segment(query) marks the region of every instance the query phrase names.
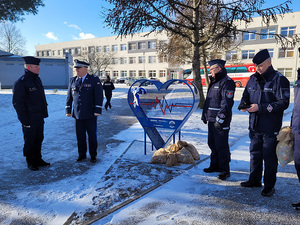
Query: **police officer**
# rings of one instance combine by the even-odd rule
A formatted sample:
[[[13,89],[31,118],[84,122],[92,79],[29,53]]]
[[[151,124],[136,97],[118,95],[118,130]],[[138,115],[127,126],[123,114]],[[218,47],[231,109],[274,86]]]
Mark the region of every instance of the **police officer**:
[[[249,112],[249,136],[251,141],[250,146],[250,175],[248,180],[240,183],[242,187],[260,187],[262,186],[261,182],[263,169],[263,160],[265,165],[264,174],[264,188],[261,193],[262,196],[271,197],[275,191],[274,187],[275,185],[278,162],[276,154],[276,149],[277,141],[276,137],[282,125],[283,111],[289,107],[290,84],[287,78],[274,69],[272,65],[269,53],[267,49],[263,49],[254,56],[253,61],[256,67],[256,73],[251,76],[244,90],[239,109],[243,112]]]
[[[24,75],[19,78],[14,84],[13,89],[13,105],[17,113],[20,123],[21,121],[24,140],[23,154],[26,158],[27,163],[29,170],[35,171],[39,169],[39,166],[48,166],[51,164],[46,162],[42,159],[41,148],[44,137],[44,118],[48,117],[47,104],[43,86],[41,81],[39,77],[39,67],[40,59],[30,56],[23,57],[25,64],[25,71]]]
[[[112,83],[110,78],[108,75],[103,84],[103,87],[106,99],[105,107],[106,111],[108,107],[111,108],[111,101],[110,103],[112,96],[112,92],[115,88],[113,83]]]
[[[75,118],[77,142],[78,146],[78,150],[79,156],[77,160],[79,162],[85,159],[87,151],[86,132],[88,134],[89,148],[89,153],[91,157],[90,162],[96,162],[97,150],[97,118],[102,112],[103,95],[103,91],[100,79],[96,76],[91,75],[87,73],[88,68],[89,64],[83,61],[75,60],[75,65],[77,76],[71,78],[69,85],[66,101],[66,116],[70,117],[72,116]]]
[[[218,59],[207,62],[209,63],[211,76],[209,77],[210,81],[204,106],[202,115],[202,119],[205,124],[208,122],[208,145],[211,149],[210,162],[210,166],[203,171],[207,173],[216,172],[221,172],[218,176],[219,179],[224,180],[230,177],[230,169],[229,165],[230,161],[230,153],[228,141],[229,136],[230,124],[232,117],[232,109],[234,102],[235,82],[227,76],[227,72],[224,66],[225,66],[226,61]]]
[[[298,78],[295,85],[294,90],[294,107],[293,112],[291,125],[292,127],[292,132],[294,135],[294,161],[297,174],[299,180],[300,182],[300,69],[298,69]],[[298,210],[300,207],[300,202],[295,202],[297,203],[293,203],[292,206],[297,208]]]

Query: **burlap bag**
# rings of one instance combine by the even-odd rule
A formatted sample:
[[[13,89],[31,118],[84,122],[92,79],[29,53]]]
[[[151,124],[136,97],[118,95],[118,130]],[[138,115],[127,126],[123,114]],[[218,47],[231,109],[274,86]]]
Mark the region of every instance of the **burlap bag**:
[[[155,152],[152,157],[150,163],[153,164],[165,164],[167,161],[167,157],[169,152],[166,149],[162,148],[161,148],[156,151]]]
[[[180,165],[177,160],[176,154],[174,153],[169,153],[167,157],[167,160],[165,166],[167,167],[176,166]]]
[[[200,160],[200,155],[197,150],[196,147],[191,144],[188,143],[185,147],[185,149],[186,149],[190,152],[193,157],[194,160]]]
[[[279,163],[283,166],[287,165],[290,162],[294,160],[293,156],[293,152],[294,136],[291,132],[291,128],[289,127],[283,127],[279,132],[279,133],[277,136],[277,140],[279,141],[276,147],[276,152]]]
[[[173,144],[169,146],[167,147],[169,148],[165,149],[171,153],[175,153],[179,151],[180,150],[180,146],[177,145],[177,144]]]
[[[187,148],[182,148],[181,150],[176,153],[177,160],[179,163],[188,164],[195,164],[194,158],[193,157],[189,150],[185,149]]]

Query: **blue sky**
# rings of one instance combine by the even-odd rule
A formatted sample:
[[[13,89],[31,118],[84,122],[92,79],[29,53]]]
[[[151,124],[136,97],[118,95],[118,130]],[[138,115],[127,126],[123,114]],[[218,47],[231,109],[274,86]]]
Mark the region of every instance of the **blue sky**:
[[[89,38],[110,36],[114,35],[111,30],[105,27],[104,21],[105,17],[102,13],[103,9],[110,6],[103,0],[90,0],[84,1],[80,0],[44,0],[45,7],[40,7],[37,15],[26,15],[23,22],[17,22],[16,25],[26,40],[26,47],[28,55],[35,55],[35,45],[62,42]],[[290,7],[295,11],[300,11],[300,0],[292,0],[293,4]],[[268,6],[273,6],[282,2],[285,0],[277,0],[275,4],[273,0],[266,0]]]

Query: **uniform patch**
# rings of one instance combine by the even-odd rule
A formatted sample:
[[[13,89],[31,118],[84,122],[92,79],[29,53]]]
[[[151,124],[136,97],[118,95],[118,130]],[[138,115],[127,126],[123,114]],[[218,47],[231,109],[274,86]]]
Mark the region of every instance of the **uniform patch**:
[[[289,90],[287,90],[283,91],[283,93],[284,97],[289,99],[290,98],[290,94]]]
[[[225,117],[225,115],[223,114],[219,114],[218,116],[219,118],[224,119]]]
[[[100,85],[101,83],[102,82],[97,82],[97,85]]]
[[[272,112],[273,108],[270,104],[267,106],[267,110],[270,112]]]
[[[89,84],[84,84],[84,87],[91,87],[93,85]]]
[[[226,97],[229,98],[233,98],[233,94],[234,96],[233,91],[231,91],[227,90],[226,93]]]

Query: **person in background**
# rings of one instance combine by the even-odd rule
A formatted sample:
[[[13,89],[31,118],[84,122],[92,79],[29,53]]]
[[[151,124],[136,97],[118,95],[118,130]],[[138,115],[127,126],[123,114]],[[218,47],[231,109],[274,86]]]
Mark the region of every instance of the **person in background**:
[[[276,137],[282,125],[283,111],[289,107],[290,85],[288,79],[278,72],[274,70],[269,53],[267,49],[263,49],[256,54],[252,60],[256,67],[256,71],[250,78],[244,90],[240,104],[238,108],[240,111],[249,113],[249,126],[250,148],[250,175],[248,180],[239,184],[243,187],[261,187],[262,183],[263,161],[264,163],[264,187],[261,193],[262,196],[269,197],[273,195],[275,191],[276,176],[278,164],[276,152],[277,139]]]
[[[71,117],[72,115],[75,119],[76,132],[79,158],[77,158],[77,162],[80,162],[86,159],[87,148],[86,133],[88,134],[90,161],[95,163],[97,160],[97,118],[102,112],[103,94],[103,90],[99,77],[91,75],[87,73],[88,68],[89,64],[83,61],[75,60],[75,65],[77,76],[73,77],[70,81],[67,93],[66,104],[66,116]]]
[[[300,69],[298,69],[298,76],[294,89],[294,107],[292,117],[291,125],[292,129],[292,133],[294,134],[294,161],[297,174],[300,183]],[[292,204],[293,207],[296,207],[296,209],[300,209],[300,201]],[[298,50],[299,50],[300,53],[300,47]]]
[[[113,82],[111,82],[111,80],[109,76],[108,75],[103,84],[103,87],[106,99],[105,108],[107,111],[108,107],[111,109],[111,101],[110,103],[112,96],[112,92],[115,88]]]
[[[40,59],[30,56],[23,57],[25,64],[25,71],[24,75],[19,78],[14,84],[13,89],[13,97],[12,102],[18,116],[20,123],[21,121],[24,140],[23,154],[26,158],[28,168],[33,171],[35,171],[44,166],[50,166],[50,163],[46,162],[42,159],[41,149],[44,136],[44,118],[48,117],[47,104],[43,85],[39,76],[40,66],[39,68]]]
[[[205,173],[220,172],[218,178],[225,181],[230,175],[230,151],[228,142],[231,119],[232,119],[232,109],[234,102],[235,82],[227,76],[227,70],[224,68],[226,61],[218,59],[207,62],[209,63],[211,76],[209,77],[210,81],[204,106],[202,115],[202,119],[205,124],[208,122],[208,145],[211,149],[210,162],[210,166],[204,169]]]

